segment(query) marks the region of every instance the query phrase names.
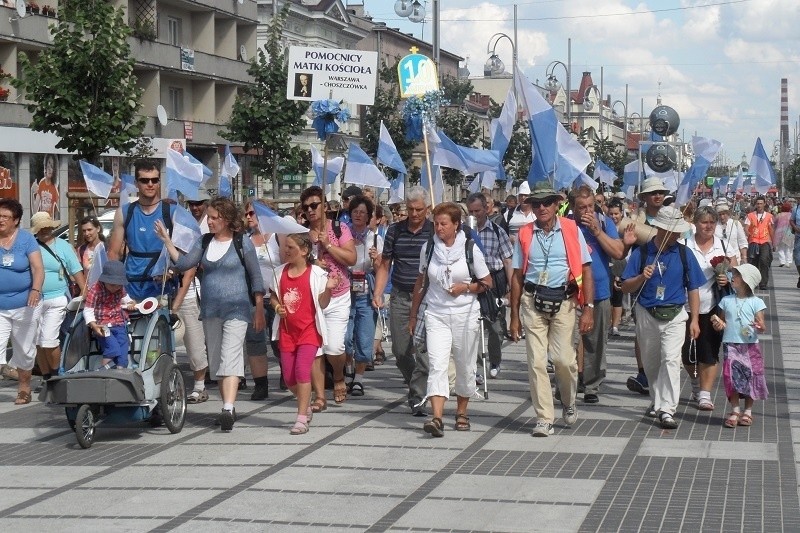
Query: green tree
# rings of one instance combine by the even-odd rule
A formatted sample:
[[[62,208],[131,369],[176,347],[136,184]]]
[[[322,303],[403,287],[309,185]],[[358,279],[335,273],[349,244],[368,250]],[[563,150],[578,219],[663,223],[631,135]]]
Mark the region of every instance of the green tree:
[[[101,154],[113,148],[125,154],[133,151],[143,131],[145,120],[138,113],[143,90],[136,87],[136,79],[133,73],[134,62],[127,39],[132,30],[124,21],[125,11],[102,0],[87,0],[83,2],[73,2],[64,11],[54,30],[53,46],[45,50],[33,62],[25,52],[19,54],[22,76],[12,82],[32,102],[25,106],[32,115],[31,130],[57,134],[60,139],[56,147],[74,153],[76,159],[84,158],[95,163]]]
[[[309,167],[309,152],[293,144],[293,137],[302,133],[306,124],[304,115],[308,108],[308,103],[287,100],[285,94],[288,72],[287,53],[282,44],[282,32],[291,4],[287,2],[276,17],[267,24],[267,40],[263,50],[259,49],[257,58],[252,61],[247,73],[255,80],[253,84],[240,88],[233,107],[230,120],[219,134],[230,141],[243,143],[245,151],[256,150],[256,158],[253,162],[254,173],[271,177],[273,184],[273,195],[277,194],[278,188],[277,179],[278,171],[291,174],[301,173]]]

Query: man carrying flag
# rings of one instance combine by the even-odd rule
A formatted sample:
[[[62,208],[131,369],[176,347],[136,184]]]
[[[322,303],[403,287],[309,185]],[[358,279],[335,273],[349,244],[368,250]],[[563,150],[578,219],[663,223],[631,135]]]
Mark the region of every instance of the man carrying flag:
[[[158,163],[152,160],[137,160],[134,164],[134,173],[139,199],[127,205],[125,209],[119,208],[116,213],[110,241],[107,251],[110,260],[120,260],[124,257],[128,282],[127,292],[136,302],[148,297],[156,297],[161,294],[162,284],[153,280],[152,272],[162,252],[163,244],[154,232],[155,222],[159,219],[172,234],[172,222],[175,206],[165,203],[161,198],[160,169]]]

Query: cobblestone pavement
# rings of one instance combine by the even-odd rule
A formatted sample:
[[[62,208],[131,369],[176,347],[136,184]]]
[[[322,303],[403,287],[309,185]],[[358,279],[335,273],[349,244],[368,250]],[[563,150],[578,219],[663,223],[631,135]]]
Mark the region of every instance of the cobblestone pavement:
[[[231,434],[222,434],[213,422],[222,405],[214,390],[208,403],[189,406],[186,426],[180,434],[143,426],[123,428],[99,427],[91,450],[80,449],[61,411],[36,402],[21,408],[12,406],[16,382],[0,381],[0,529],[6,531],[37,530],[80,531],[553,531],[800,531],[797,470],[800,447],[800,331],[794,318],[800,311],[795,269],[773,267],[773,289],[760,295],[768,302],[769,334],[762,339],[771,397],[755,406],[753,427],[722,428],[726,406],[721,381],[714,395],[715,411],[703,413],[688,403],[689,387],[685,374],[676,431],[664,431],[643,414],[649,398],[627,391],[624,380],[635,371],[632,330],[628,325],[610,344],[608,377],[597,405],[578,404],[579,421],[570,429],[557,420],[555,435],[539,440],[528,435],[533,423],[523,344],[505,346],[501,375],[489,382],[489,399],[470,403],[471,432],[453,432],[454,402],[447,402],[445,438],[432,439],[422,431],[422,419],[410,416],[394,359],[366,375],[366,394],[315,416],[309,433],[295,438],[288,433],[294,418],[292,398],[277,389],[276,374],[269,401],[249,402],[249,391],[242,393],[236,407],[240,418]]]

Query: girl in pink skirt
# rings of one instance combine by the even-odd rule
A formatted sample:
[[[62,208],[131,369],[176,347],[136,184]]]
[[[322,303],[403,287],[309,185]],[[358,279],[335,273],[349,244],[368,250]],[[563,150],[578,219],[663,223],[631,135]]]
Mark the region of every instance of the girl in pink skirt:
[[[731,411],[724,420],[724,427],[751,426],[753,421],[752,408],[754,401],[767,399],[768,393],[764,371],[764,364],[757,334],[766,331],[764,316],[765,304],[762,299],[754,296],[753,292],[761,280],[761,275],[755,266],[748,264],[733,267],[732,286],[737,294],[724,297],[718,305],[723,312],[722,319],[713,320],[715,330],[723,330],[724,359],[723,368],[723,378],[726,395],[732,407]],[[740,410],[741,397],[745,399],[744,412]]]

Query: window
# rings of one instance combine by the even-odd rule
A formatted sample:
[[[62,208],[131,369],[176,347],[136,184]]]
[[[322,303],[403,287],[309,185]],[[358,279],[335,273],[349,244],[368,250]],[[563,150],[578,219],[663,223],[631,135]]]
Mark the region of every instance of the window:
[[[168,33],[168,43],[174,46],[180,46],[182,41],[181,36],[182,23],[182,19],[169,16],[171,17],[167,17]]]
[[[183,89],[176,87],[169,87],[169,112],[172,119],[180,119],[183,115]]]

